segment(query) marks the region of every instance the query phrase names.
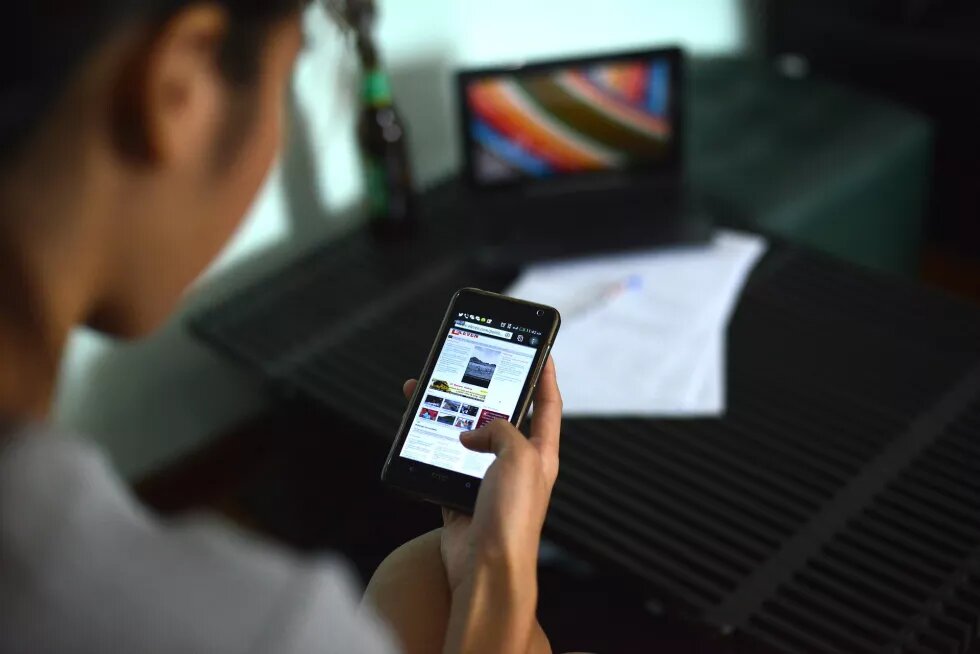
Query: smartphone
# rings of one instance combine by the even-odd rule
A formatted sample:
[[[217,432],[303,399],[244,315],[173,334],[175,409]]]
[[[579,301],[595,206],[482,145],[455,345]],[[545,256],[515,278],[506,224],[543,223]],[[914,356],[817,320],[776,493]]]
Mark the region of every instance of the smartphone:
[[[470,451],[459,442],[460,433],[476,429],[496,420],[507,420],[519,428],[529,408],[538,379],[556,338],[560,325],[560,314],[553,308],[467,287],[453,297],[383,469],[382,480],[387,485],[421,499],[466,512],[472,513],[481,482],[496,455]]]

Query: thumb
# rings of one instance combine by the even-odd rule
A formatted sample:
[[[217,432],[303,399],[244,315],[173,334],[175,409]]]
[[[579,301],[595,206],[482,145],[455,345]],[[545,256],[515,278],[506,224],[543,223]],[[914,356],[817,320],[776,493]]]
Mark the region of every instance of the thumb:
[[[479,429],[461,434],[460,441],[466,448],[476,452],[493,453],[499,456],[519,445],[526,438],[508,422],[501,420],[495,420],[488,425]]]

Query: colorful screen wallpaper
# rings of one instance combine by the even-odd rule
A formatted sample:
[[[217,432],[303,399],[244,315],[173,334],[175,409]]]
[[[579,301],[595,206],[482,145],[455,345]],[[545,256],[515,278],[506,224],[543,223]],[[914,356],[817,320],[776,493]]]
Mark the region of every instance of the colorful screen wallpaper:
[[[473,150],[470,154],[477,181],[489,184],[524,179],[621,168],[636,164],[655,162],[668,156],[673,134],[670,118],[671,71],[669,60],[649,60],[611,62],[576,68],[558,69],[536,74],[497,75],[470,81],[465,90],[471,120],[469,127]]]

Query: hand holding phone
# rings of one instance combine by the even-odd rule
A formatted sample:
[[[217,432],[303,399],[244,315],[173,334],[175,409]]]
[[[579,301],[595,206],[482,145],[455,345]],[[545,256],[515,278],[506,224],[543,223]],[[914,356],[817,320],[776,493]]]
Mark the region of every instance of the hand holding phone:
[[[450,510],[444,510],[444,527],[442,539],[442,555],[451,587],[455,589],[476,566],[474,558],[494,553],[532,569],[536,566],[540,535],[553,486],[557,477],[562,404],[553,362],[549,359],[544,366],[533,401],[535,411],[529,439],[506,421],[498,421],[462,437],[465,446],[476,451],[495,453],[496,459],[484,479],[473,516]]]
[[[445,527],[441,532],[440,549],[451,593],[451,607],[444,651],[488,651],[551,651],[536,618],[536,569],[542,528],[557,474],[562,404],[550,351],[561,321],[555,309],[466,288],[455,295],[437,336],[419,383],[404,388],[413,395],[381,476],[387,484],[420,498],[443,505]],[[535,416],[528,439],[517,429],[534,399]]]
[[[514,434],[525,416],[560,326],[560,315],[552,308],[474,289],[463,289],[455,294],[437,335],[428,359],[382,472],[382,480],[390,486],[419,498],[472,514],[484,476],[496,458],[495,450],[502,436],[497,436],[482,450],[467,447],[460,435],[500,422],[510,423],[513,428],[506,433]]]

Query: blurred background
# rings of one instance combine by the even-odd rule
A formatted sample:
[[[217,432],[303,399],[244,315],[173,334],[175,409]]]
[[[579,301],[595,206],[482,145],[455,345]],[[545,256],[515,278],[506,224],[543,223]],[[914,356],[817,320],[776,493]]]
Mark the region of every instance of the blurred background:
[[[927,281],[966,295],[980,295],[980,129],[976,120],[980,102],[975,86],[980,70],[980,8],[967,0],[695,0],[679,3],[662,0],[612,0],[608,2],[431,0],[406,3],[384,0],[379,5],[378,40],[410,138],[416,186],[422,189],[459,169],[461,155],[451,73],[458,68],[679,44],[691,57],[687,168],[701,190],[720,197],[732,215],[862,264]],[[361,220],[364,188],[355,130],[359,113],[360,72],[355,52],[318,4],[304,16],[309,46],[299,62],[290,99],[291,142],[235,242],[196,288],[187,306],[206,303]],[[57,414],[63,424],[103,437],[124,471],[137,476],[176,457],[263,405],[264,395],[253,383],[192,341],[177,320],[153,340],[133,345],[109,344],[85,332],[78,334],[65,365]]]
[[[110,343],[83,329],[75,335],[63,369],[56,413],[60,424],[99,439],[120,469],[157,508],[177,510],[208,504],[297,546],[342,548],[368,574],[388,546],[419,525],[411,509],[376,493],[381,460],[389,437],[401,413],[400,380],[417,372],[449,287],[407,309],[391,299],[400,284],[424,268],[428,255],[418,239],[380,245],[366,237],[371,191],[365,183],[364,115],[390,128],[383,104],[393,96],[407,137],[406,164],[424,219],[435,223],[452,249],[467,239],[482,204],[455,204],[465,156],[455,74],[462,70],[677,46],[685,55],[679,166],[712,224],[765,238],[714,242],[715,254],[742,247],[741,264],[719,269],[726,283],[690,293],[674,319],[704,314],[714,293],[713,328],[686,341],[669,380],[689,377],[697,359],[714,382],[698,412],[671,403],[617,420],[568,420],[567,459],[548,526],[566,546],[585,545],[587,564],[554,547],[545,556],[561,562],[557,595],[591,611],[621,591],[596,581],[592,564],[650,582],[729,635],[733,624],[787,651],[967,651],[975,636],[980,597],[976,426],[980,421],[980,112],[980,5],[970,0],[495,0],[379,0],[373,39],[389,82],[368,84],[382,109],[365,107],[364,53],[319,3],[303,15],[307,41],[288,98],[289,144],[234,242],[188,295],[181,314],[153,338],[134,344]],[[642,632],[662,607],[646,589],[617,610]],[[380,355],[370,338],[388,333],[371,322],[395,306],[405,327]],[[931,457],[908,488],[889,485],[922,450]],[[569,222],[567,232],[598,233],[611,216],[598,212]],[[323,471],[336,452],[325,435],[352,445],[344,471]],[[683,267],[662,268],[658,257],[647,273],[681,287]],[[210,348],[192,336],[187,324],[210,315]],[[847,522],[877,508],[885,527]],[[880,616],[893,590],[896,618]],[[758,259],[759,265],[739,304],[742,283]],[[359,482],[365,488],[363,502],[348,502]],[[779,612],[794,602],[803,607],[791,619]],[[276,308],[294,294],[295,315]],[[857,603],[868,622],[849,623]],[[650,370],[670,367],[652,353]],[[340,516],[326,530],[322,515]],[[235,353],[242,368],[217,352]],[[391,527],[400,515],[408,532]],[[837,616],[811,623],[824,610]],[[336,473],[350,486],[329,484]]]
[[[544,0],[530,4],[511,0],[491,4],[472,0],[424,0],[408,3],[389,0],[379,3],[379,42],[391,74],[393,88],[414,143],[411,153],[419,187],[431,184],[458,168],[461,156],[452,90],[452,71],[458,67],[680,43],[695,53],[709,55],[741,52],[747,45],[746,17],[735,0],[699,0],[690,4],[643,0],[620,0],[614,4]],[[237,238],[194,291],[188,311],[242,285],[333,234],[342,233],[363,217],[361,210],[365,192],[355,131],[360,109],[360,71],[355,52],[318,4],[305,17],[308,47],[298,64],[290,103],[291,143]],[[167,329],[147,342],[126,345],[108,343],[89,333],[79,333],[66,360],[57,413],[62,424],[102,437],[123,472],[138,477],[196,447],[220,430],[263,408],[266,398],[255,382],[192,340],[179,315]]]

